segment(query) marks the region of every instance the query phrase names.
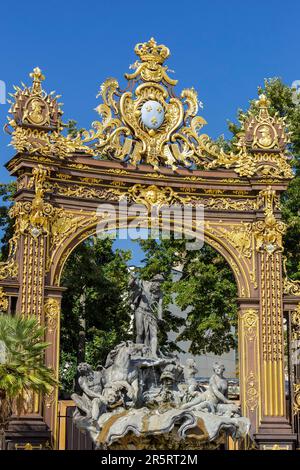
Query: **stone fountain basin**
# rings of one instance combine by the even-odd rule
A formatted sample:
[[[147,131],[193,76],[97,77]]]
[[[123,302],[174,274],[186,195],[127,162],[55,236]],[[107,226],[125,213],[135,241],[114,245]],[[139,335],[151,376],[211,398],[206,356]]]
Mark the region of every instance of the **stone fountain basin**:
[[[150,409],[145,407],[140,409],[125,410],[119,409],[101,416],[96,427],[98,432],[94,429],[94,440],[99,448],[136,448],[140,449],[159,448],[161,444],[163,449],[174,448],[200,448],[209,443],[219,445],[224,439],[225,434],[230,436],[234,439],[240,439],[245,437],[249,431],[250,423],[247,418],[239,417],[230,418],[209,413],[204,411],[190,410],[182,410],[177,408],[163,409]]]

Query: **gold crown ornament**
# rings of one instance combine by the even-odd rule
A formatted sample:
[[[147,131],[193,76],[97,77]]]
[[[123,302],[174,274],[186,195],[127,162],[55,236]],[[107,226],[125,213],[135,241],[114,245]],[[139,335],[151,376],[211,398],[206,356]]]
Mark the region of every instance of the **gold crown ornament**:
[[[140,58],[142,62],[153,62],[159,64],[163,64],[170,54],[170,50],[164,45],[158,45],[153,36],[148,42],[144,43],[138,43],[135,47],[135,52]]]

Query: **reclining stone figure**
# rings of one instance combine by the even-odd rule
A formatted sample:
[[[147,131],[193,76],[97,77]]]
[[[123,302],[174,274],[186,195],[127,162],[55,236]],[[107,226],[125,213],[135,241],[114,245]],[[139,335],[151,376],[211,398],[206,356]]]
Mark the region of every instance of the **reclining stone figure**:
[[[227,398],[228,388],[228,382],[223,376],[225,369],[224,364],[215,363],[213,366],[213,374],[210,379],[208,389],[205,391],[200,393],[196,393],[195,397],[190,401],[182,405],[182,409],[192,409],[207,410],[215,414],[231,417],[232,415],[236,416],[236,415],[240,416],[239,408]]]

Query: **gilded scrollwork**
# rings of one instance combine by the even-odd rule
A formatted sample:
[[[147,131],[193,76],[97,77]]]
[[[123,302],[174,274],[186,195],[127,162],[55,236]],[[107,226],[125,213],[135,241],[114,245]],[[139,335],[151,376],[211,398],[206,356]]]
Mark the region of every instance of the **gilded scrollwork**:
[[[176,98],[171,88],[177,83],[167,75],[167,67],[163,65],[170,53],[166,46],[160,45],[152,38],[146,43],[138,44],[134,50],[141,60],[135,64],[137,70],[133,73],[124,75],[132,86],[138,84],[134,91],[121,92],[117,79],[109,79],[101,86],[99,94],[104,101],[96,109],[102,118],[101,122],[95,121],[92,126],[92,130],[82,133],[83,143],[92,144],[94,151],[102,156],[123,161],[129,161],[134,164],[143,163],[150,163],[156,170],[161,165],[169,166],[174,169],[180,166],[189,166],[195,163],[202,162],[204,156],[201,141],[206,139],[199,136],[199,130],[207,123],[202,117],[197,116],[198,108],[198,97],[194,88],[182,90],[180,98]]]
[[[229,229],[229,230],[221,227],[220,232],[224,238],[230,241],[232,245],[236,248],[239,257],[243,257],[250,258],[252,255],[252,225],[249,223],[243,223],[236,225]]]
[[[10,216],[16,218],[15,227],[16,234],[22,234],[29,233],[34,237],[39,237],[40,235],[49,233],[49,217],[53,212],[54,208],[50,203],[46,203],[44,200],[46,189],[46,180],[49,175],[49,170],[39,165],[32,172],[32,177],[29,183],[29,188],[34,186],[35,195],[32,202],[16,202],[10,211]]]
[[[8,297],[4,291],[2,286],[1,288],[0,286],[0,312],[7,312],[9,305]]]
[[[111,200],[117,200],[118,198],[115,193],[114,189],[110,189],[104,188],[99,189],[87,187],[83,185],[74,184],[72,185],[66,186],[55,183],[50,186],[55,193],[55,194],[70,197],[76,197],[88,199]]]
[[[244,333],[247,338],[251,341],[257,336],[258,318],[258,311],[254,309],[248,309],[243,312],[244,328]]]
[[[256,210],[257,206],[256,200],[248,198],[243,199],[227,197],[215,197],[207,198],[198,194],[193,196],[192,194],[190,204],[192,205],[203,204],[204,207],[210,209],[224,211],[241,211],[243,212]]]
[[[10,94],[13,100],[9,100],[11,105],[9,112],[11,115],[5,129],[12,137],[11,144],[18,152],[26,152],[33,155],[44,156],[54,156],[60,158],[64,158],[78,151],[90,154],[93,152],[87,146],[83,145],[80,135],[73,137],[70,135],[64,136],[61,132],[63,128],[61,120],[62,112],[58,101],[59,95],[55,96],[53,92],[47,94],[42,88],[42,82],[45,78],[40,69],[37,66],[29,76],[34,80],[30,88],[23,84],[23,88],[15,86],[15,94]]]
[[[247,377],[246,382],[246,401],[248,409],[253,412],[258,406],[259,400],[259,386],[257,378],[254,373],[252,370]]]
[[[300,413],[300,384],[293,383],[293,393],[294,397],[293,408],[293,414],[295,415]]]
[[[300,296],[300,281],[298,280],[293,280],[288,277],[286,263],[287,263],[287,259],[285,256],[283,259],[283,270],[284,274],[283,281],[283,288],[284,294],[289,295],[296,296]]]
[[[296,309],[291,312],[291,337],[292,341],[298,341],[300,338],[300,303],[299,303]]]
[[[160,207],[164,205],[177,204],[187,203],[191,200],[187,195],[183,198],[178,195],[171,187],[159,187],[155,185],[145,186],[147,185],[136,184],[128,190],[128,195],[131,200],[138,204],[144,204],[149,212],[153,206]]]
[[[276,207],[277,202],[276,195],[276,191],[271,188],[269,185],[265,190],[260,191],[258,201],[264,201],[264,210],[265,218],[254,223],[253,228],[256,241],[256,247],[257,251],[265,250],[270,255],[277,251],[283,251],[282,238],[286,230],[286,224],[280,220],[276,219],[274,213],[274,207]]]
[[[206,165],[209,168],[219,168],[217,167],[232,168],[241,176],[246,176],[251,177],[257,175],[281,179],[286,178],[291,179],[293,175],[287,152],[287,145],[289,141],[289,136],[285,119],[276,114],[272,117],[269,113],[269,106],[270,104],[265,95],[261,95],[256,103],[258,114],[251,110],[247,115],[242,115],[241,122],[242,126],[238,138],[236,145],[237,151],[227,154],[220,150],[216,149],[216,154],[214,160]]]
[[[251,412],[255,412],[259,406],[260,396],[260,391],[259,374],[260,364],[258,355],[260,338],[259,331],[259,314],[257,309],[249,308],[248,309],[241,311],[239,317],[239,344],[243,355],[247,351],[253,351],[252,359],[247,354],[241,364],[241,374],[243,374],[244,380],[244,385],[241,389],[242,395],[244,402],[244,409],[247,409]]]
[[[47,299],[46,300],[44,304],[44,309],[45,321],[47,328],[48,332],[51,334],[56,331],[58,325],[60,312],[60,302],[59,298],[51,297]]]
[[[11,116],[5,130],[12,134],[12,144],[18,152],[26,152],[32,156],[60,158],[68,160],[70,156],[80,153],[86,154],[91,157],[113,159],[134,164],[146,163],[152,165],[156,171],[162,166],[170,167],[175,170],[179,167],[199,167],[204,169],[221,168],[231,168],[241,177],[258,176],[271,179],[293,178],[293,174],[286,152],[286,147],[289,140],[285,119],[278,116],[269,116],[269,102],[263,94],[257,102],[258,113],[252,110],[241,118],[242,127],[235,150],[228,153],[205,134],[199,133],[206,123],[205,119],[197,114],[199,106],[197,93],[194,88],[186,89],[177,98],[173,89],[177,82],[168,76],[168,68],[164,64],[171,52],[165,45],[158,45],[152,37],[148,42],[137,44],[134,51],[140,59],[134,64],[135,72],[124,75],[129,82],[126,91],[121,90],[116,79],[110,78],[101,85],[99,94],[103,101],[96,109],[102,120],[92,122],[91,130],[83,130],[74,135],[63,135],[62,113],[58,97],[51,93],[47,94],[42,88],[41,84],[45,77],[37,67],[30,75],[33,80],[32,86],[15,87],[10,110]],[[127,170],[112,169],[107,171],[123,173]],[[201,181],[201,177],[195,177],[197,181]]]
[[[17,277],[18,273],[18,269],[19,265],[16,256],[18,245],[18,244],[20,233],[16,232],[13,236],[9,241],[9,251],[8,258],[5,262],[0,262],[0,280],[3,280],[9,278],[13,278]]]

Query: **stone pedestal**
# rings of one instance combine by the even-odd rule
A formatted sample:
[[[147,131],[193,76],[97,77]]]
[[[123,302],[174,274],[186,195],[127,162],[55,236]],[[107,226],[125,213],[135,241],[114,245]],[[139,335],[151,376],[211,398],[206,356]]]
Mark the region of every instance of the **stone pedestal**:
[[[255,438],[260,450],[293,450],[295,447],[295,443],[297,439],[296,434],[292,433],[291,426],[285,418],[274,418],[270,417],[264,419],[261,423],[257,434],[255,434]]]

